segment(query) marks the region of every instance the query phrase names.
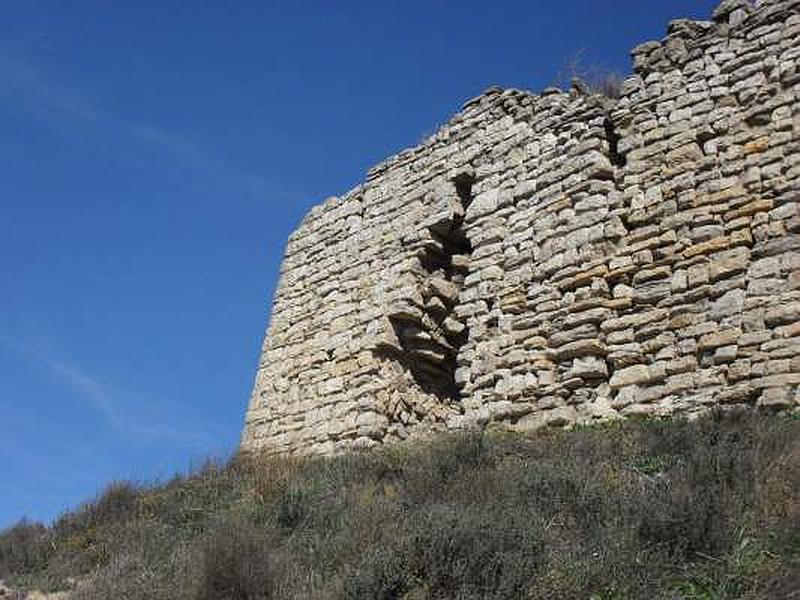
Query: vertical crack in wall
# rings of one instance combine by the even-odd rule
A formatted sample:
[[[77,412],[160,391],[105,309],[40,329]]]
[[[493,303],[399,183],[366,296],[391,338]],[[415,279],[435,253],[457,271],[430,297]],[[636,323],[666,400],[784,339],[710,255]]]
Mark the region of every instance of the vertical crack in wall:
[[[604,123],[605,134],[609,145],[609,159],[614,167],[624,167],[627,162],[625,155],[620,153],[618,145],[621,137],[617,131],[612,120],[609,116],[606,116]]]
[[[467,342],[469,332],[465,324],[457,319],[455,311],[468,269],[472,248],[463,226],[465,212],[472,200],[472,175],[462,175],[453,180],[458,201],[452,208],[449,217],[429,228],[429,236],[418,257],[421,268],[421,294],[423,305],[388,316],[403,352],[394,352],[392,358],[406,368],[423,391],[434,395],[443,402],[458,401],[461,392],[455,377],[459,349]]]

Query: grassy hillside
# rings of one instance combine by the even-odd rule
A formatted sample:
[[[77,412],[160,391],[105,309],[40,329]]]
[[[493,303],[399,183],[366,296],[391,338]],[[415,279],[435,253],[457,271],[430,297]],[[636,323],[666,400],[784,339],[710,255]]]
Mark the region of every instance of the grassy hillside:
[[[84,582],[72,596],[78,600],[121,599],[251,600],[273,598],[422,598],[645,599],[800,598],[800,421],[795,418],[750,414],[717,414],[697,421],[636,421],[568,432],[547,432],[526,437],[494,434],[449,437],[432,444],[398,447],[332,459],[238,458],[225,465],[208,465],[194,474],[155,486],[114,483],[99,498],[61,517],[52,527],[23,522],[0,534],[0,577],[19,584],[51,589],[65,588],[74,576]]]

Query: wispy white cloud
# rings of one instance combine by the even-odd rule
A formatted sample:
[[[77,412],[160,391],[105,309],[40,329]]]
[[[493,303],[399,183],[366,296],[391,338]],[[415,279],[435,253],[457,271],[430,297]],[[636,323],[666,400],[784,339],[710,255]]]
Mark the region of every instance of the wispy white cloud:
[[[54,357],[40,346],[29,342],[20,342],[5,334],[0,334],[0,346],[13,353],[33,363],[46,372],[54,382],[70,390],[89,407],[98,413],[108,428],[118,432],[138,436],[184,442],[208,443],[219,437],[211,432],[193,431],[187,427],[172,426],[167,418],[169,414],[162,409],[169,404],[162,399],[150,398],[113,387],[102,381],[95,375],[82,368]]]
[[[106,118],[97,107],[84,98],[56,83],[42,72],[25,62],[0,50],[0,96],[6,103],[14,101],[23,102],[22,106],[44,117],[94,123],[102,121]]]
[[[286,193],[271,188],[265,178],[260,175],[242,170],[228,163],[209,147],[181,134],[164,130],[151,124],[134,122],[104,110],[99,104],[76,91],[73,86],[59,80],[41,68],[0,48],[0,104],[33,114],[40,119],[60,127],[68,125],[74,128],[103,128],[133,143],[149,146],[165,152],[199,170],[218,178],[231,180],[241,187],[258,196],[270,195],[273,199],[288,197]]]
[[[125,123],[122,129],[135,140],[143,144],[161,148],[196,168],[200,170],[218,177],[232,179],[236,181],[240,186],[259,196],[268,195],[275,197],[276,191],[270,190],[267,180],[259,175],[243,171],[232,166],[223,160],[207,146],[180,134],[170,133],[150,125]]]
[[[46,367],[62,382],[73,388],[111,423],[118,426],[119,420],[118,408],[114,403],[108,388],[88,374],[71,365],[39,356],[33,356],[37,361]]]

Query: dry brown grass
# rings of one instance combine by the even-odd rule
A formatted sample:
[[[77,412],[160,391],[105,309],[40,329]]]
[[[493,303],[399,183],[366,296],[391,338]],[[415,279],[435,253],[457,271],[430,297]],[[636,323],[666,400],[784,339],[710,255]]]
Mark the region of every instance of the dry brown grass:
[[[24,522],[0,535],[0,577],[56,589],[70,576],[81,576],[85,582],[75,599],[200,600],[259,600],[277,598],[536,598],[593,599],[661,598],[698,600],[791,598],[800,588],[800,420],[752,413],[717,414],[695,421],[633,421],[596,428],[522,436],[477,434],[448,437],[435,443],[325,459],[238,457],[226,465],[211,463],[191,475],[156,486],[113,485],[100,498],[64,516],[51,528]]]

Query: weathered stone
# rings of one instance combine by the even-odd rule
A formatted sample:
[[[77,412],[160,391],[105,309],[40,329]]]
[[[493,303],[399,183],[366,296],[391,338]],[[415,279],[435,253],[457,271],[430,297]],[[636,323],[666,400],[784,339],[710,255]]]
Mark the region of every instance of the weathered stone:
[[[713,282],[723,278],[746,270],[749,263],[750,253],[748,249],[739,247],[722,253],[718,256],[714,257],[709,264],[709,272],[710,280]]]
[[[458,300],[459,287],[455,282],[446,280],[442,278],[434,277],[427,282],[432,293],[437,295],[451,302]]]
[[[764,318],[767,325],[772,327],[778,325],[800,321],[800,301],[777,305],[766,310]]]
[[[607,332],[636,327],[644,326],[654,322],[665,320],[669,317],[669,311],[661,309],[655,309],[637,313],[613,319],[609,319],[601,323],[600,327],[602,331]]]
[[[636,343],[629,343],[610,347],[608,350],[607,359],[615,369],[620,369],[645,362],[646,357],[640,344]]]
[[[717,347],[714,353],[713,358],[715,364],[722,364],[730,362],[736,359],[738,352],[738,347],[734,345]]]
[[[668,168],[683,167],[688,167],[693,166],[703,158],[703,154],[698,144],[693,142],[682,146],[671,151],[666,156],[665,166]]]
[[[615,371],[610,379],[609,384],[612,388],[619,388],[631,385],[635,385],[656,382],[664,379],[666,373],[664,367],[659,367],[644,365],[635,365]]]
[[[726,213],[724,217],[725,221],[731,221],[743,217],[749,217],[759,213],[769,211],[773,206],[773,201],[769,199],[760,199],[749,203],[735,210]]]
[[[793,395],[790,393],[790,389],[786,387],[772,387],[768,388],[765,388],[758,399],[758,405],[760,406],[774,408],[791,408],[794,403]]]
[[[559,360],[565,360],[578,357],[591,356],[602,356],[606,354],[606,346],[594,339],[588,339],[586,340],[581,340],[569,343],[562,346],[557,350],[557,355]]]
[[[765,136],[751,141],[746,143],[743,149],[745,154],[749,154],[762,153],[766,151],[769,147],[769,138]]]
[[[751,368],[749,360],[738,360],[729,366],[727,372],[728,380],[734,383],[748,378],[751,372]]]
[[[558,331],[551,335],[549,339],[550,345],[555,348],[581,340],[597,338],[598,333],[597,328],[592,324],[584,324],[577,327],[563,331]]]
[[[739,289],[735,289],[730,291],[711,303],[710,310],[710,314],[712,318],[719,321],[725,317],[731,315],[741,313],[744,306],[746,294],[744,290]]]
[[[564,327],[573,327],[589,323],[595,324],[600,323],[612,316],[612,311],[604,307],[597,307],[569,314],[564,321]]]
[[[741,330],[736,329],[729,330],[705,334],[706,335],[701,336],[698,342],[698,349],[702,351],[713,349],[724,346],[734,345],[742,334]]]
[[[692,371],[696,369],[698,365],[697,360],[693,355],[687,355],[668,362],[665,367],[667,373],[670,374],[682,373]]]
[[[585,357],[577,357],[573,360],[572,367],[569,372],[569,377],[578,377],[584,379],[595,379],[608,377],[608,369],[604,360],[593,356],[587,356]]]
[[[687,271],[687,281],[688,287],[694,288],[708,283],[709,279],[709,268],[707,263],[698,264],[690,266]]]
[[[516,431],[524,432],[533,431],[548,426],[561,426],[573,423],[577,420],[577,410],[572,406],[560,406],[548,410],[544,410],[524,417],[518,420],[514,427]]]
[[[705,242],[693,245],[686,249],[683,253],[684,258],[692,258],[699,255],[706,255],[716,251],[722,250],[726,248],[730,245],[730,241],[727,237],[723,236]]]

